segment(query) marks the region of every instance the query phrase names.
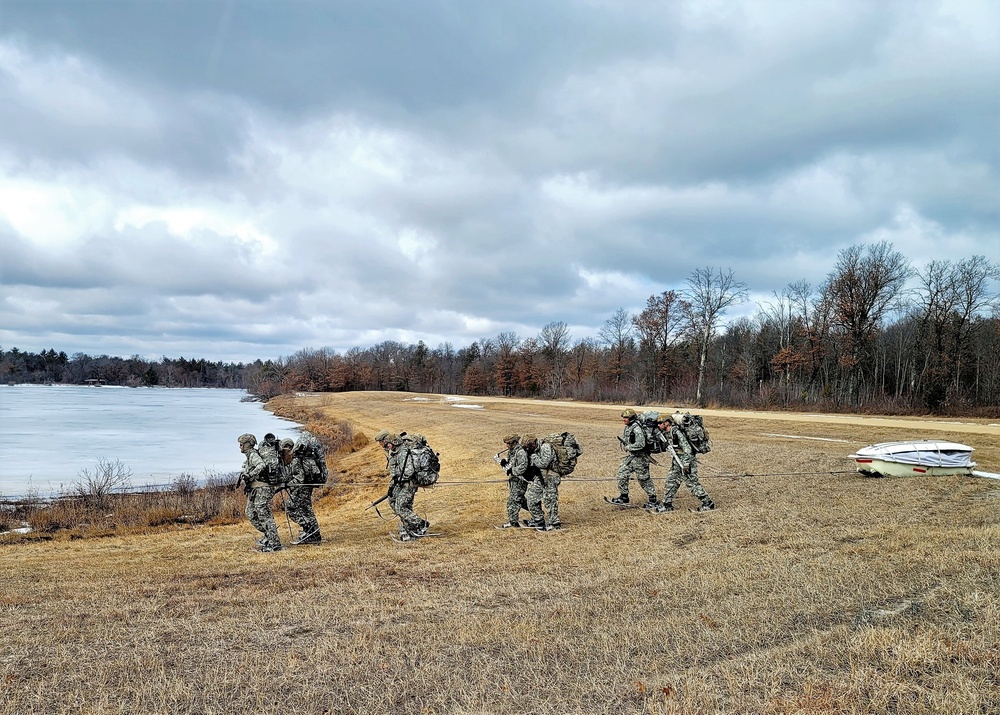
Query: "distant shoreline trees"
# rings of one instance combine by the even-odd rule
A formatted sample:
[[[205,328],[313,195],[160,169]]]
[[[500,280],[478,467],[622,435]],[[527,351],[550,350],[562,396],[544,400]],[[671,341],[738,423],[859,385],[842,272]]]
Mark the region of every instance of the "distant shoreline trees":
[[[761,409],[790,409],[908,414],[929,412],[1000,417],[1000,301],[993,282],[1000,280],[1000,268],[980,256],[954,261],[933,261],[917,271],[887,241],[844,249],[826,281],[817,288],[798,280],[774,295],[775,302],[761,302],[755,314],[721,324],[725,310],[745,300],[749,289],[728,270],[706,268],[693,271],[685,289],[649,296],[644,310],[632,316],[623,307],[614,311],[594,338],[573,339],[565,322],[552,322],[527,339],[506,331],[458,349],[448,342],[434,348],[389,341],[339,354],[329,349],[304,349],[287,358],[243,364],[164,358],[160,361],[66,354],[50,350],[35,354],[0,349],[0,379],[9,382],[79,382],[97,378],[109,384],[244,388],[263,399],[294,391],[388,390],[569,399],[636,404],[668,402]],[[911,276],[916,276],[916,288],[904,287]]]

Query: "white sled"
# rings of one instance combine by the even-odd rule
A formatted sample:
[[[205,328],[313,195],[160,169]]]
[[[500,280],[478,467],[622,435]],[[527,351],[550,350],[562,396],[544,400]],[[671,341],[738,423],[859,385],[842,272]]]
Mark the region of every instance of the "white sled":
[[[956,442],[932,440],[921,440],[880,443],[866,447],[849,456],[857,463],[857,471],[866,476],[934,476],[971,475],[977,464],[970,459],[974,448]]]

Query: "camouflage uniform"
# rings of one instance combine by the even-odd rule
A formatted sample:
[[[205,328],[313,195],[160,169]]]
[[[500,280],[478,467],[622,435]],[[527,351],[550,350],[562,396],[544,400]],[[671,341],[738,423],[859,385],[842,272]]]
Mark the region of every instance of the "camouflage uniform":
[[[543,503],[549,511],[548,518],[548,525],[555,527],[559,526],[557,492],[555,501],[552,500],[552,489],[559,487],[556,480],[554,487],[550,485],[552,480],[550,473],[555,474],[551,468],[555,459],[555,452],[551,445],[545,442],[540,443],[533,437],[525,437],[528,450],[530,465],[528,474],[530,479],[526,494],[527,507],[532,516],[531,525],[542,528],[546,527],[546,518],[542,508]]]
[[[502,465],[508,477],[509,492],[506,507],[508,520],[505,526],[515,527],[520,526],[520,509],[527,509],[526,492],[529,485],[527,474],[530,466],[528,454],[524,447],[520,444],[520,438],[516,435],[512,435],[504,440],[508,447],[508,457]]]
[[[647,495],[649,504],[657,504],[658,500],[655,488],[651,478],[649,468],[650,464],[649,451],[642,425],[633,410],[625,410],[622,417],[629,420],[623,430],[622,445],[626,452],[620,463],[617,478],[620,496],[618,498],[618,503],[628,503],[629,485],[629,477],[634,474],[639,485]]]
[[[250,522],[263,536],[258,542],[262,552],[276,551],[282,549],[271,507],[271,501],[275,492],[273,487],[266,481],[268,468],[264,460],[254,446],[256,442],[252,435],[242,435],[239,440],[240,448],[246,457],[241,476],[247,498],[245,513]]]
[[[554,447],[547,441],[541,441],[538,453],[532,455],[531,464],[542,471],[543,481],[542,504],[547,514],[549,527],[558,528],[562,525],[559,516],[559,499],[558,490],[562,478],[556,468],[557,458]]]
[[[326,467],[321,445],[310,433],[305,433],[291,449],[290,476],[288,483],[289,498],[286,507],[286,513],[302,530],[292,544],[315,544],[321,541],[320,529],[312,505],[313,489],[326,477]]]
[[[697,456],[685,434],[675,425],[663,421],[660,426],[669,425],[669,433],[660,437],[664,442],[665,451],[670,454],[668,445],[674,447],[671,456],[671,467],[665,480],[665,484],[661,510],[666,511],[672,510],[673,499],[682,482],[687,485],[693,495],[701,500],[702,504],[700,510],[709,511],[716,507],[699,481]]]
[[[401,521],[400,536],[407,538],[425,533],[429,524],[412,510],[417,487],[414,477],[415,470],[409,454],[409,449],[398,436],[390,436],[389,441],[389,469],[391,480],[389,503],[393,511]]]

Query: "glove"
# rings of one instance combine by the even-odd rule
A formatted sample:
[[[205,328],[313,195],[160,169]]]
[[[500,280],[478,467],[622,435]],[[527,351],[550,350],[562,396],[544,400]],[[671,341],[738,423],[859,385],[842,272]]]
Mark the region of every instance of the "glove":
[[[502,468],[506,468],[508,461],[507,459],[500,459],[499,464]]]

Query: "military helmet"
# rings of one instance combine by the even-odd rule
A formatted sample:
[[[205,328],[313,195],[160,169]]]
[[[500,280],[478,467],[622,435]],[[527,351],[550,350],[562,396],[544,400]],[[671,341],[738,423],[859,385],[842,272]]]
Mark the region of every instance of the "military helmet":
[[[381,430],[376,434],[374,438],[376,442],[385,442],[391,434],[386,430]]]
[[[659,413],[657,417],[657,423],[660,424],[670,422],[672,422],[671,415],[664,413]]]
[[[537,441],[536,435],[530,434],[526,434],[521,437],[521,442],[526,445],[531,444]]]
[[[509,445],[518,442],[520,438],[520,436],[516,434],[509,434],[504,437],[503,440],[504,443]]]
[[[280,448],[285,449],[291,448],[294,446],[294,442],[291,438],[286,438],[280,441]]]
[[[627,408],[621,412],[621,418],[633,419],[637,417],[637,414],[635,410],[631,408]]]
[[[272,443],[277,442],[277,440],[276,436],[272,433],[267,433],[264,437],[264,441],[267,443]]]
[[[257,441],[254,435],[249,433],[245,433],[238,438],[238,442],[241,447],[245,444],[248,444],[252,447],[256,445]]]
[[[393,446],[398,447],[402,445],[402,439],[399,435],[395,434],[388,434],[385,439],[385,442]]]

